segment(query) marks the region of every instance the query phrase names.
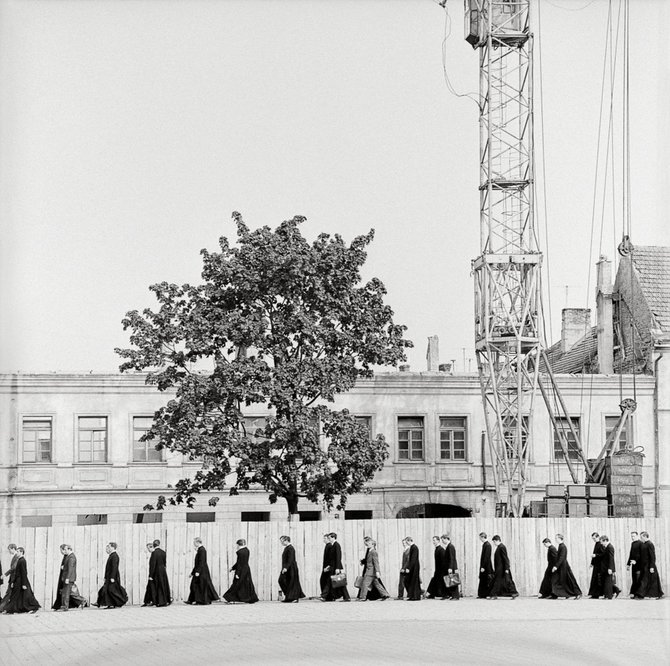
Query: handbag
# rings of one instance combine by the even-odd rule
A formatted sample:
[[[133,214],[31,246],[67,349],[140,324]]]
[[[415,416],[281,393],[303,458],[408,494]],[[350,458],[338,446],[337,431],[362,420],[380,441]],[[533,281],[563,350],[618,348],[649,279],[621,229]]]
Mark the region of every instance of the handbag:
[[[331,576],[331,585],[333,589],[341,588],[342,587],[346,587],[347,583],[347,578],[345,572],[340,572],[342,573],[336,574]]]
[[[363,582],[363,577],[359,575],[360,576],[357,576],[354,583],[354,587],[361,589]]]
[[[459,572],[454,573],[445,575],[444,580],[446,587],[448,588],[460,585],[461,582]]]

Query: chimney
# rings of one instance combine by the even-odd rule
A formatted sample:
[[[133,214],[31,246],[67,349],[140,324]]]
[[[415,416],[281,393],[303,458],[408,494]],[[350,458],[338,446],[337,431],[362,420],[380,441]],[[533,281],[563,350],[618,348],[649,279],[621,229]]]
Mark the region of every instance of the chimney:
[[[403,363],[399,364],[399,371],[402,372],[409,372],[410,370],[410,365],[406,363]]]
[[[570,350],[588,331],[590,327],[591,312],[590,309],[578,308],[566,308],[562,310],[561,352],[563,354]]]
[[[452,363],[443,363],[438,365],[439,372],[450,374],[453,374],[452,369]]]
[[[602,374],[613,374],[613,289],[611,273],[612,269],[611,262],[602,254],[597,265],[596,308],[598,371]]]
[[[427,362],[427,370],[430,372],[435,372],[439,371],[439,340],[438,336],[429,336],[426,356]]]

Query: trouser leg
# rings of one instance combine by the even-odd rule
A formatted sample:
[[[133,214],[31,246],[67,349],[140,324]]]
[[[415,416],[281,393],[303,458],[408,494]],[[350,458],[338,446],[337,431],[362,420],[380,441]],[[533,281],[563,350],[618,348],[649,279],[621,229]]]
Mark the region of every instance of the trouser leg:
[[[68,583],[63,585],[61,592],[61,602],[62,608],[68,609],[69,605],[72,587],[72,583]]]

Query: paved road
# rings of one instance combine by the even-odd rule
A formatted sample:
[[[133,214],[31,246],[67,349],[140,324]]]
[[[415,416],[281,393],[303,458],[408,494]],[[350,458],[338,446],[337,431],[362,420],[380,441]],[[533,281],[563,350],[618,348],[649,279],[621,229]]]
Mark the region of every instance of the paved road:
[[[264,602],[251,606],[217,604],[207,607],[193,607],[180,604],[161,609],[133,607],[111,610],[88,609],[0,617],[0,659],[2,666],[39,664],[108,665],[139,663],[145,666],[193,662],[218,663],[237,661],[253,664],[306,663],[368,663],[533,664],[588,664],[594,666],[607,664],[666,663],[670,655],[670,600],[556,600],[520,599],[403,602],[331,603],[304,601],[299,604]]]

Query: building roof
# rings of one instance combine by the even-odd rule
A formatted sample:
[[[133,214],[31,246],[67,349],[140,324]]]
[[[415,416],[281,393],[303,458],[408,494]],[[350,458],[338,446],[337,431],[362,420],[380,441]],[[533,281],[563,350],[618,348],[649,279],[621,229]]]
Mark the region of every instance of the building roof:
[[[635,246],[632,256],[634,265],[638,272],[639,283],[643,292],[649,308],[654,316],[659,329],[665,333],[670,333],[670,247],[652,246]]]
[[[562,373],[568,374],[572,373],[593,372],[597,357],[597,327],[594,326],[564,354],[561,353],[561,342],[560,340],[547,350],[547,359],[554,373]]]

